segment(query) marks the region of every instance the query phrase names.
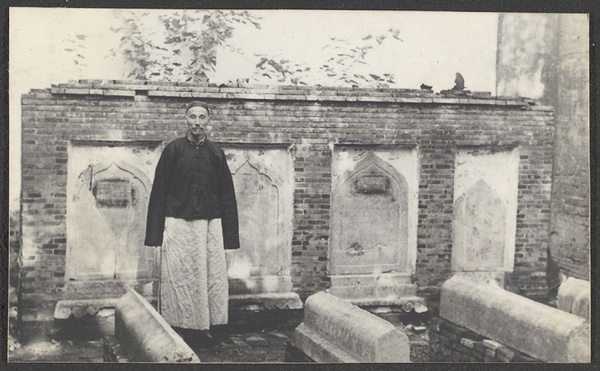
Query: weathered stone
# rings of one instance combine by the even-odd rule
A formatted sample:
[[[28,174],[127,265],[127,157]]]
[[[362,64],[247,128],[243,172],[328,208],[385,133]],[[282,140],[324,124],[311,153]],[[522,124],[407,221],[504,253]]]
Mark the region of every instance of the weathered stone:
[[[145,217],[135,217],[146,215],[149,195],[152,183],[151,178],[154,169],[149,163],[155,162],[160,154],[157,145],[151,145],[135,143],[117,146],[83,143],[76,143],[72,148],[67,177],[67,207],[68,211],[66,223],[68,237],[67,244],[67,278],[82,283],[99,280],[100,286],[106,286],[108,280],[131,280],[156,276],[154,269],[154,250],[143,245],[145,229]],[[124,294],[124,289],[122,293],[113,291],[113,297],[117,298]],[[80,296],[72,299],[84,298]],[[98,291],[92,294],[99,295]]]
[[[409,362],[410,351],[408,337],[397,329],[390,323],[341,299],[323,292],[320,292],[311,296],[306,300],[304,322],[296,328],[293,337],[294,345],[311,358],[317,362],[400,362],[405,363]]]
[[[512,271],[514,257],[514,239],[516,224],[518,185],[519,154],[517,150],[501,151],[490,151],[469,148],[459,150],[456,156],[456,165],[454,189],[454,208],[452,265],[454,271],[487,272]]]
[[[227,156],[237,196],[240,225],[239,229],[241,249],[229,251],[228,271],[230,280],[230,294],[236,295],[270,293],[290,293],[292,288],[290,272],[291,262],[291,253],[290,249],[292,234],[293,204],[293,167],[291,154],[284,148],[230,148],[224,147]]]
[[[400,299],[416,297],[416,287],[412,282],[411,275],[414,271],[416,256],[416,224],[409,220],[416,220],[418,205],[418,160],[416,151],[408,149],[399,150],[354,148],[342,146],[334,149],[332,194],[331,241],[329,272],[331,279],[330,293],[358,305],[386,305],[382,301],[394,305],[404,305],[411,311],[409,301],[414,305],[415,301]],[[416,298],[421,305],[423,300]]]
[[[414,188],[410,193],[406,175],[380,156],[389,157],[382,153],[377,155],[374,151],[363,152],[344,148],[335,152],[334,181],[332,199],[332,247],[330,255],[331,263],[330,272],[335,275],[352,274],[369,274],[393,270],[404,273],[407,269],[409,222],[409,196],[413,196]],[[410,151],[399,151],[391,156],[402,157],[411,162],[416,155]],[[403,169],[405,173],[413,174]]]
[[[590,362],[590,347],[589,324],[581,318],[504,290],[494,285],[474,282],[464,277],[454,276],[442,285],[440,308],[440,316],[461,326],[543,361],[556,362]]]
[[[589,321],[590,319],[590,299],[591,289],[589,281],[580,280],[572,277],[569,277],[565,282],[561,284],[558,291],[557,304],[558,309],[568,312],[583,318]]]
[[[168,324],[152,306],[140,294],[131,289],[117,301],[115,315],[115,335],[119,342],[125,349],[130,359],[135,362],[200,362],[199,358],[184,341]]]
[[[298,294],[289,292],[291,293],[270,293],[241,295],[230,295],[229,300],[229,305],[231,309],[238,310],[267,310],[300,309],[303,307],[302,302]]]

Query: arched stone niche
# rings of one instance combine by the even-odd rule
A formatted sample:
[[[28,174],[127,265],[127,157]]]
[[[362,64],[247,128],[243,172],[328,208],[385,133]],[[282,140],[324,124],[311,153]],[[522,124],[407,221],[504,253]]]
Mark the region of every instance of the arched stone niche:
[[[146,212],[151,183],[147,176],[130,164],[119,161],[107,161],[91,165],[78,176],[73,194],[70,212],[68,218],[70,225],[68,230],[69,246],[67,261],[68,279],[134,279],[140,277],[150,277],[152,273],[149,265],[148,249],[143,248],[143,241],[145,229],[145,221],[142,217]]]
[[[72,144],[69,149],[69,168],[67,184],[67,245],[65,275],[66,276],[65,299],[75,300],[82,299],[115,298],[122,295],[126,285],[143,285],[150,282],[158,276],[155,263],[156,257],[156,250],[143,245],[145,231],[148,200],[152,184],[150,178],[160,154],[159,143],[148,145],[133,143],[106,144],[101,142]]]
[[[330,257],[330,274],[371,274],[377,272],[404,272],[406,268],[408,243],[408,186],[406,180],[398,171],[378,157],[372,152],[368,152],[356,165],[354,170],[345,172],[333,190],[332,239],[332,247]]]
[[[240,249],[228,251],[228,271],[231,295],[238,295],[276,293],[290,293],[292,288],[290,275],[293,202],[293,192],[292,183],[293,179],[291,155],[287,149],[277,148],[225,148],[234,183],[238,208],[240,231]]]
[[[455,272],[476,279],[488,280],[494,278],[500,285],[504,284],[504,272],[509,272],[513,270],[514,263],[518,185],[519,149],[462,148],[457,151],[455,173],[452,267]]]
[[[331,241],[328,268],[331,280],[331,293],[355,303],[367,305],[388,304],[399,304],[407,300],[421,302],[416,296],[416,286],[412,284],[416,252],[416,237],[418,194],[418,158],[416,149],[374,149],[355,147],[337,147],[334,151],[331,226]]]

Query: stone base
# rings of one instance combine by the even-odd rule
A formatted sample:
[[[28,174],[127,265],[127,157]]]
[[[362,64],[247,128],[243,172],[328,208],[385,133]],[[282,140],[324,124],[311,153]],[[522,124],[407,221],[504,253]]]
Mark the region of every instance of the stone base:
[[[246,332],[251,331],[271,330],[292,329],[299,325],[302,319],[302,312],[303,304],[299,297],[296,293],[265,293],[261,294],[239,295],[231,295],[229,301],[229,324],[230,331]]]
[[[289,292],[287,293],[267,293],[238,295],[230,295],[229,302],[230,311],[240,310],[249,311],[296,309],[302,309],[303,305],[298,294]]]
[[[401,308],[406,312],[414,311],[420,313],[428,311],[424,304],[424,299],[417,296],[417,286],[412,283],[411,275],[407,273],[383,273],[381,274],[364,274],[334,275],[330,276],[331,280],[331,287],[327,292],[332,295],[336,296],[362,308],[369,307],[388,307]]]
[[[101,299],[92,299],[70,300],[62,300],[57,303],[54,313],[54,318],[59,319],[80,318],[87,315],[92,316],[97,314],[101,309],[108,308],[114,308],[118,298],[105,298]]]
[[[372,312],[385,312],[402,310],[407,313],[413,312],[418,313],[422,313],[427,311],[427,307],[425,305],[425,301],[423,298],[415,296],[408,296],[406,297],[402,297],[395,299],[380,299],[372,298],[350,299],[344,299],[347,301],[362,308],[367,309]]]
[[[292,287],[291,276],[285,276],[272,275],[268,276],[251,276],[247,278],[229,278],[229,295],[242,295],[268,293],[287,293],[292,291]]]
[[[154,279],[150,278],[145,279],[133,280],[122,280],[118,279],[112,280],[99,280],[77,281],[68,281],[65,285],[63,300],[98,299],[107,298],[119,298],[125,294],[130,287],[135,289],[138,292],[143,292],[145,296],[152,295]]]

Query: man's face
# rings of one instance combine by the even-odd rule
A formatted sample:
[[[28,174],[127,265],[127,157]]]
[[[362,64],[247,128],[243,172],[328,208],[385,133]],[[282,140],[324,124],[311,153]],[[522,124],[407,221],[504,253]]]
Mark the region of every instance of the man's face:
[[[192,132],[193,135],[200,135],[203,133],[207,123],[208,123],[209,119],[208,111],[204,108],[200,106],[195,106],[186,111],[185,115],[188,127]]]

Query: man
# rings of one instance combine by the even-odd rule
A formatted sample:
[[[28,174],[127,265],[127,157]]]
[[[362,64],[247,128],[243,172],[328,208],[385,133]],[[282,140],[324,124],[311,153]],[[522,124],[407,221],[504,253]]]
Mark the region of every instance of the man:
[[[155,177],[149,201],[145,245],[150,246],[161,246],[161,277],[159,301],[159,310],[167,322],[186,338],[192,337],[214,346],[209,330],[216,330],[215,326],[228,324],[228,291],[227,270],[224,249],[236,249],[240,247],[239,238],[237,206],[232,178],[223,150],[208,140],[204,131],[210,119],[208,105],[203,102],[193,102],[188,105],[185,114],[188,130],[184,137],[174,140],[166,146],[156,167]]]

